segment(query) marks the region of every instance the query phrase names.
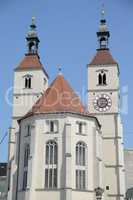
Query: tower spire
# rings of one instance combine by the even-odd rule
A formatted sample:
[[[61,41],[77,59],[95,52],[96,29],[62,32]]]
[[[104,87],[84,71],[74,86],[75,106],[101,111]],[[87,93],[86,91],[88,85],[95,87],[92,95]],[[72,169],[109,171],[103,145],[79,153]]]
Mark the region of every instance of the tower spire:
[[[30,26],[30,30],[29,30],[26,38],[27,42],[28,50],[28,54],[31,54],[29,55],[34,54],[38,54],[38,46],[40,41],[37,34],[36,27],[37,29],[35,21],[35,17],[32,17],[32,22]]]
[[[99,31],[97,33],[98,40],[99,44],[99,46],[98,50],[108,49],[108,45],[110,34],[110,32],[108,30],[105,17],[105,10],[104,5],[103,3],[101,14],[101,18],[100,22]]]

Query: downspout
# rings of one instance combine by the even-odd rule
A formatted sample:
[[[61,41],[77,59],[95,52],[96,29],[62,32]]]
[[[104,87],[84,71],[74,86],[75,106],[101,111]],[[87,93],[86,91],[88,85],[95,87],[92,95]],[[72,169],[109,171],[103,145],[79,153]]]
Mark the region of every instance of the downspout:
[[[18,153],[17,166],[17,174],[16,187],[16,193],[15,200],[17,200],[18,188],[18,184],[19,174],[19,170],[20,156],[20,151],[21,137],[21,128],[20,121],[18,122],[19,124],[19,130],[18,135],[19,133],[18,147]]]

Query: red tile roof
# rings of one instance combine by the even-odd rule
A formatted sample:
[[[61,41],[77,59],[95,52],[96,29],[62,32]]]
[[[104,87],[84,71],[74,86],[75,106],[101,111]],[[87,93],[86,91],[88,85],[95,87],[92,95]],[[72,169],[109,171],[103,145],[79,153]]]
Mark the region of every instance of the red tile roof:
[[[110,51],[105,49],[106,50],[100,50],[102,49],[98,50],[92,61],[91,61],[90,65],[104,65],[108,64],[106,65],[111,64],[116,64],[117,65],[118,64],[114,59],[111,54]]]
[[[58,75],[56,79],[54,80],[50,86],[45,92],[42,96],[36,103],[28,114],[28,115],[31,113],[40,113],[57,112],[68,112],[81,113],[85,113],[85,109],[81,102],[79,98],[75,93],[69,84],[64,78],[62,75]]]
[[[35,69],[33,68],[38,69],[43,68],[43,65],[41,64],[39,56],[37,54],[31,55],[30,54],[28,55],[29,54],[25,55],[24,59],[22,60],[16,69],[20,69],[23,70],[32,68]]]
[[[36,54],[26,54],[24,58],[20,63],[16,69],[15,68],[16,72],[18,70],[23,70],[38,69],[42,69],[47,77],[48,77],[48,75],[44,68],[43,67],[42,62],[41,64],[40,57]]]

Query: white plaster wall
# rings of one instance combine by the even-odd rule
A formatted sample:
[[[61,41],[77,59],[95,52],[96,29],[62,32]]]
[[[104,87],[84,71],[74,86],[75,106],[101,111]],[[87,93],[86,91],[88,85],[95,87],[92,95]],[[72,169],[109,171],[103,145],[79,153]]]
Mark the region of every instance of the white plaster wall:
[[[42,91],[46,89],[48,85],[48,79],[42,69],[37,70],[35,69],[36,70],[31,70],[15,71],[14,76],[14,94],[27,93],[29,94],[30,92],[32,95],[33,91],[35,93],[40,93],[40,91]],[[25,89],[25,84],[24,77],[25,75],[29,75],[32,76],[32,80],[31,89]],[[45,78],[47,82],[44,85],[44,78]]]
[[[113,167],[111,168],[105,168],[104,171],[104,183],[105,187],[108,186],[110,187],[109,191],[106,190],[106,196],[107,194],[106,199],[111,199],[107,196],[110,194],[117,194],[118,192],[117,181],[117,177],[116,173],[119,173],[115,170],[117,169]]]
[[[13,116],[16,117],[21,117],[27,113],[31,108],[35,102],[39,99],[43,92],[47,89],[48,85],[48,80],[46,76],[43,71],[44,70],[32,70],[30,71],[16,71],[14,77],[14,83],[13,100]],[[25,89],[25,81],[24,76],[27,75],[27,74],[32,76],[31,87],[32,85],[31,89]],[[44,82],[44,77],[46,80],[45,85]]]
[[[79,200],[92,200],[90,199],[94,200],[95,198],[95,194],[92,192],[82,192],[78,191],[80,192],[73,191],[72,194],[72,200],[76,200],[74,199]]]
[[[82,200],[88,200],[88,197],[93,198],[95,185],[94,184],[94,171],[96,170],[94,166],[94,161],[96,158],[94,146],[94,134],[96,133],[98,141],[100,136],[94,120],[85,117],[73,115],[65,114],[47,114],[43,115],[37,115],[36,117],[23,120],[21,124],[21,145],[19,175],[19,191],[21,191],[18,195],[18,200],[34,200],[38,199],[41,200],[45,199],[64,200],[68,200],[68,194],[70,194],[71,200],[75,200],[75,198]],[[58,143],[58,190],[46,190],[44,186],[45,180],[45,146],[47,141],[53,139]],[[87,186],[86,191],[77,191],[75,183],[75,159],[76,161],[75,154],[76,143],[80,141],[84,141],[87,145],[87,157],[86,159],[88,164],[86,169],[87,173]],[[23,170],[24,149],[24,144],[30,141],[30,146],[31,150],[28,176],[28,186],[29,192],[22,191]],[[67,140],[70,144],[67,150],[71,150],[71,155],[70,159],[71,161],[70,172],[73,176],[65,175],[64,148],[67,143]],[[59,124],[59,129],[58,133],[52,134],[48,133],[47,125],[46,120],[58,120]],[[76,135],[77,131],[76,122],[78,121],[82,121],[86,123],[86,130],[85,135]],[[29,124],[33,125],[31,137],[25,137],[25,128]],[[100,142],[98,142],[98,148],[97,152],[100,158],[102,156],[100,152]],[[70,125],[70,129],[66,129],[66,125]],[[66,189],[66,182],[68,188],[71,188],[71,192],[69,193],[70,189]],[[70,178],[68,182],[65,180],[69,177]],[[69,130],[71,132],[65,132]]]
[[[117,88],[117,89],[119,88],[118,69],[117,65],[105,65],[101,66],[101,65],[99,66],[88,66],[88,81],[89,89],[94,90],[97,88],[99,90],[112,90]],[[108,71],[106,72],[107,78],[107,83],[106,87],[104,86],[98,86],[98,73],[99,75],[98,71],[100,70],[104,70],[103,69]]]
[[[11,171],[10,186],[10,190],[8,193],[8,200],[15,200],[15,198],[14,194],[16,194],[16,188],[15,190],[16,185],[17,165],[17,153],[18,149],[16,145],[18,135],[19,127],[17,121],[17,120],[23,116],[30,110],[33,105],[38,99],[41,95],[42,92],[45,91],[48,86],[48,80],[43,70],[41,69],[42,70],[15,71],[14,74],[13,96],[13,118],[12,125],[10,133],[9,150],[9,161],[11,164]],[[30,89],[24,89],[24,76],[28,74],[31,75],[33,79],[32,82],[32,88]],[[45,85],[44,82],[44,77],[46,80]]]
[[[126,189],[132,188],[133,186],[133,149],[126,149],[124,152],[125,167],[125,175]]]

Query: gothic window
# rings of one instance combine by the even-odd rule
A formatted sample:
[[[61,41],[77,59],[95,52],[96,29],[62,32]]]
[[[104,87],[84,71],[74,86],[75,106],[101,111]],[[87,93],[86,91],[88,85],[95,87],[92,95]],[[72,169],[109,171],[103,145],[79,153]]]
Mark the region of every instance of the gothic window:
[[[84,190],[86,188],[86,184],[85,179],[86,179],[85,170],[76,170],[76,189]]]
[[[55,141],[51,140],[46,143],[46,152],[45,159],[46,157],[45,164],[45,188],[51,188],[49,189],[56,188],[57,188],[57,172],[58,156],[58,150],[57,143]]]
[[[76,148],[76,165],[81,166],[85,166],[85,155],[86,151],[85,153],[86,149],[86,145],[82,142],[78,142],[80,143],[77,143]]]
[[[106,85],[106,74],[104,72],[103,77],[103,85]]]
[[[27,75],[23,77],[25,78],[24,82],[25,80],[25,88],[27,89],[31,89],[32,76],[31,75]]]
[[[50,133],[57,133],[58,131],[58,121],[56,120],[48,120],[47,123],[47,132]]]
[[[101,86],[106,85],[107,85],[106,78],[106,72],[103,70],[102,69],[98,75],[98,85],[103,85]]]
[[[85,122],[77,121],[76,123],[76,127],[77,131],[76,129],[77,134],[85,134],[86,127],[86,123]]]
[[[79,133],[82,133],[83,131],[83,124],[81,122],[78,124],[79,128]]]
[[[76,189],[78,189],[82,190],[86,189],[86,144],[83,142],[78,142],[76,145]]]
[[[24,156],[24,167],[23,180],[23,189],[25,190],[27,186],[27,182],[28,170],[28,164],[30,152],[30,146],[28,143],[25,147]]]
[[[31,126],[29,124],[27,127],[27,136],[30,136],[31,134]]]
[[[102,85],[102,77],[103,79],[101,72],[98,76],[98,81],[99,85]]]
[[[54,121],[50,121],[50,132],[54,132]]]

